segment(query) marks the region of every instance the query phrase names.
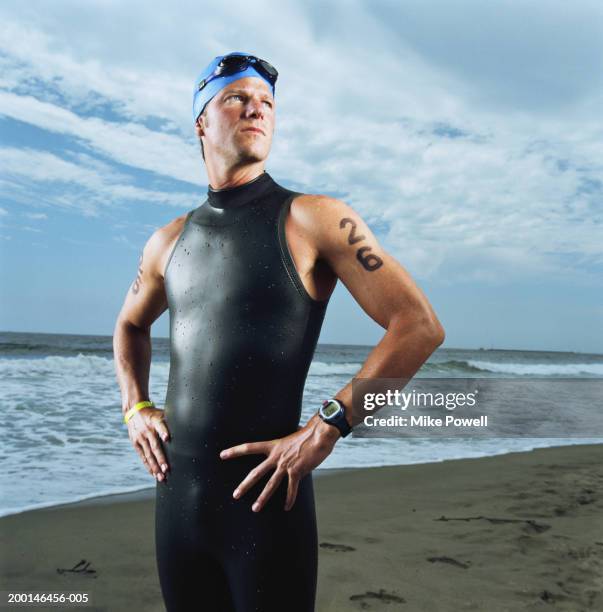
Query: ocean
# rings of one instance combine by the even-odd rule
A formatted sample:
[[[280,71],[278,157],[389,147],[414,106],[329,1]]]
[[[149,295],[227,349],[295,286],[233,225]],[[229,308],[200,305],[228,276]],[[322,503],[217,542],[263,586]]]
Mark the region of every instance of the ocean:
[[[120,394],[114,371],[112,337],[105,336],[1,332],[0,337],[0,362],[2,433],[0,488],[1,493],[0,516],[103,495],[144,489],[156,485],[132,447],[122,418]],[[565,437],[558,431],[554,437],[454,438],[348,438],[339,440],[332,454],[316,469],[410,464],[502,454],[541,447],[603,442],[603,438]],[[563,386],[563,379],[603,379],[603,355],[566,352],[439,348],[416,375],[427,378],[471,378],[500,377],[514,379],[540,378],[555,379]],[[316,411],[322,400],[336,393],[353,378],[372,349],[368,346],[319,344],[308,375],[304,394],[302,424]],[[169,341],[165,338],[153,338],[153,357],[150,380],[150,394],[160,408],[166,392],[169,369]],[[568,407],[566,401],[546,407],[551,422]],[[603,434],[598,429],[592,435]]]

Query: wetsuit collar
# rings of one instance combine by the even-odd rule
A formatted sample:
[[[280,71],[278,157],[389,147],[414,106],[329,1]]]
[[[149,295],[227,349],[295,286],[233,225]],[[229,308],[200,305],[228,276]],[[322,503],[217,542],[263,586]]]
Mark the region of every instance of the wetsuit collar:
[[[265,170],[262,174],[248,182],[235,187],[216,190],[208,185],[208,200],[210,205],[215,208],[231,208],[240,206],[255,200],[272,187],[276,183]]]

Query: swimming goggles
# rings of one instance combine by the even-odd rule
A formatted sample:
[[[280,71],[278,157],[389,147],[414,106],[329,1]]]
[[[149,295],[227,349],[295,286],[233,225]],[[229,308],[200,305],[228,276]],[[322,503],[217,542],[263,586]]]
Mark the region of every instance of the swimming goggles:
[[[269,62],[252,55],[230,55],[223,58],[213,72],[199,83],[198,91],[200,91],[211,81],[219,77],[231,75],[245,70],[251,65],[268,80],[273,88],[278,76],[278,71]]]

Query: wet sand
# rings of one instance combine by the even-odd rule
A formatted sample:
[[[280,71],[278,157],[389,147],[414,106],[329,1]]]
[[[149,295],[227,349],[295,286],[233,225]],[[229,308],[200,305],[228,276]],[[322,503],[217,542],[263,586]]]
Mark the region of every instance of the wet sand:
[[[603,445],[575,445],[485,458],[444,461],[430,464],[330,471],[314,478],[319,529],[319,573],[316,612],[335,612],[356,610],[430,612],[603,611]],[[0,591],[89,593],[93,605],[65,609],[156,612],[164,610],[157,577],[154,547],[154,488],[139,493],[109,496],[0,518]],[[36,610],[64,609],[38,606]]]

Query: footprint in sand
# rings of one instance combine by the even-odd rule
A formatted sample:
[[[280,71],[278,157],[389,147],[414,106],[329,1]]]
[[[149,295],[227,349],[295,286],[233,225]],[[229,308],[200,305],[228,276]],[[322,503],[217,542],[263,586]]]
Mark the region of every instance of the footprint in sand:
[[[57,573],[62,574],[68,573],[72,573],[92,575],[93,578],[96,578],[96,570],[90,568],[91,562],[83,559],[76,564],[71,568],[56,568]]]
[[[543,523],[539,523],[531,519],[503,518],[488,517],[480,515],[481,516],[465,517],[450,517],[442,516],[437,519],[432,519],[435,521],[478,521],[485,520],[494,525],[508,523],[525,523],[523,531],[541,533],[550,529],[550,525]]]
[[[398,603],[402,604],[407,602],[405,599],[393,593],[388,592],[384,589],[379,589],[379,592],[367,591],[365,593],[353,595],[348,598],[352,601],[359,602],[362,609],[367,609],[371,607],[369,602],[370,600],[381,602],[388,604],[393,603]]]
[[[539,523],[533,520],[529,519],[525,521],[525,525],[522,528],[523,531],[529,533],[542,533],[552,528],[550,525],[543,523]]]
[[[470,567],[470,563],[461,562],[453,558],[445,556],[438,556],[434,557],[428,557],[427,560],[432,563],[439,562],[445,563],[459,567],[464,569],[468,569]]]
[[[547,542],[539,538],[536,538],[531,535],[522,535],[518,537],[517,536],[516,540],[520,553],[526,555],[536,552],[540,550],[545,550],[549,548]]]
[[[322,548],[336,552],[349,552],[357,550],[353,547],[341,544],[335,544],[327,542],[322,542],[318,545]]]
[[[562,594],[554,593],[548,590],[544,590],[539,593],[539,598],[543,601],[550,604],[554,604],[557,602],[562,601],[568,598]]]
[[[577,560],[584,560],[594,558],[601,556],[601,551],[593,547],[589,546],[584,547],[576,548],[569,548],[565,554],[569,558]]]
[[[595,502],[596,500],[594,494],[594,490],[590,489],[583,489],[580,494],[577,498],[577,503],[580,505],[587,505]]]

